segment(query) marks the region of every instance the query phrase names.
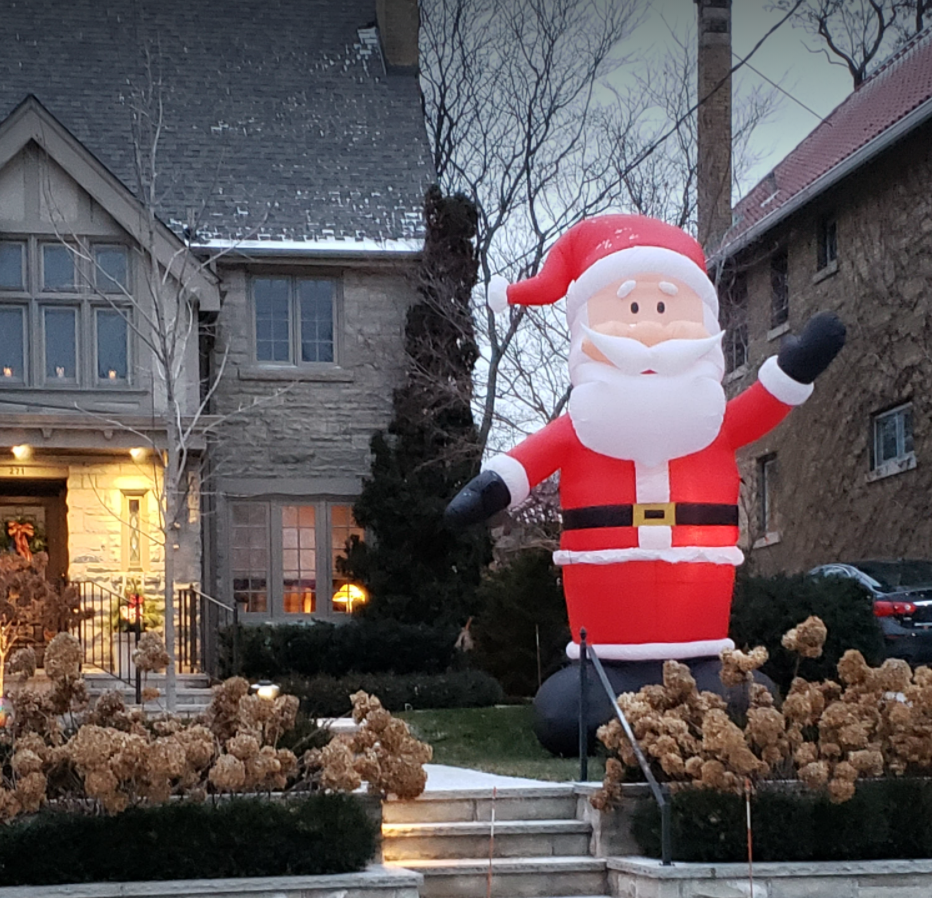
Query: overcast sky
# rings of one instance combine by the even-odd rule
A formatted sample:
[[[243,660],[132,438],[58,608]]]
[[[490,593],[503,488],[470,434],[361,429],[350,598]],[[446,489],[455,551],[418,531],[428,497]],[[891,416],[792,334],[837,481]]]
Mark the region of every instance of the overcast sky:
[[[748,63],[824,118],[852,91],[851,78],[846,68],[830,64],[822,53],[809,53],[805,44],[816,48],[820,42],[787,22],[767,40]],[[770,123],[760,127],[754,137],[754,150],[763,157],[747,181],[749,188],[762,178],[819,123],[820,119],[783,95]],[[650,15],[637,35],[661,48],[670,39],[668,24],[682,34],[697,21],[695,0],[648,0]],[[781,18],[782,14],[765,11],[765,0],[733,0],[733,52],[740,57],[745,56],[765,33]],[[763,83],[759,76],[745,68],[735,76],[754,83]]]

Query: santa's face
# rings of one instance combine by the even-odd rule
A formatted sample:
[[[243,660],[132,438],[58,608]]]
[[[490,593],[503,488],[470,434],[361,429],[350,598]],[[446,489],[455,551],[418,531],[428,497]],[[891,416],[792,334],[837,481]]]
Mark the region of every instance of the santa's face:
[[[604,286],[587,301],[584,314],[573,324],[570,366],[574,387],[570,402],[570,415],[582,444],[603,454],[654,465],[706,448],[719,433],[726,402],[721,382],[724,366],[720,333],[711,336],[703,323],[703,305],[699,295],[684,282],[663,274],[645,273]]]

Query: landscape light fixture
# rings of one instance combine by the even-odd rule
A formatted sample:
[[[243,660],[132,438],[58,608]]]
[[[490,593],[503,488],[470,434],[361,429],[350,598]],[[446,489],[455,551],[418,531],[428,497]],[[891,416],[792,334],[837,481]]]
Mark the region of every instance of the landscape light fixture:
[[[281,689],[278,685],[267,680],[262,680],[257,683],[252,685],[251,690],[261,699],[268,701],[273,701],[281,694]]]

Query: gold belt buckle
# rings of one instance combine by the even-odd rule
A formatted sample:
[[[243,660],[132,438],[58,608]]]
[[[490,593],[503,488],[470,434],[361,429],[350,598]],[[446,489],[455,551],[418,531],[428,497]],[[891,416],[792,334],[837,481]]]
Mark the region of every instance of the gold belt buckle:
[[[675,522],[675,503],[669,502],[667,503],[634,503],[633,508],[633,527],[650,526],[673,526]]]

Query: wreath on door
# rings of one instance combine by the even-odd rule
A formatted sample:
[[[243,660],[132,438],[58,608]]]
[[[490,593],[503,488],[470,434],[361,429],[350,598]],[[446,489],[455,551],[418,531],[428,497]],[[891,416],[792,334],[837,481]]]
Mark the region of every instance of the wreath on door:
[[[15,553],[30,561],[34,553],[47,551],[46,531],[41,524],[19,517],[4,519],[0,531],[0,550]]]

